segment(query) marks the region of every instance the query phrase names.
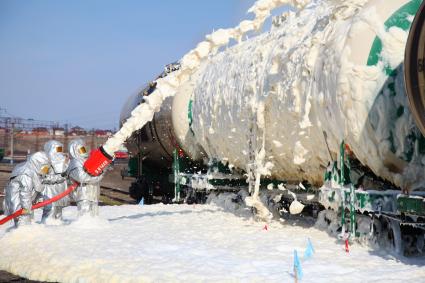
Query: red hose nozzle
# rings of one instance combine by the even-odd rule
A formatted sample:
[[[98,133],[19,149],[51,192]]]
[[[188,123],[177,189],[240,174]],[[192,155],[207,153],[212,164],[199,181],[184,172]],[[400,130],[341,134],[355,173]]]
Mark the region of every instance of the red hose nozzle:
[[[96,150],[91,152],[89,158],[85,161],[84,166],[85,171],[89,174],[93,176],[99,176],[107,166],[111,163],[113,159],[103,148],[104,147],[100,147]]]

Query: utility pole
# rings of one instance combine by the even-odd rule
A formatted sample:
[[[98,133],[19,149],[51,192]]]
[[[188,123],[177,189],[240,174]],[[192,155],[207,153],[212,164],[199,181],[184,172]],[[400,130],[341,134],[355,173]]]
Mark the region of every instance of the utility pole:
[[[91,132],[92,136],[91,134],[91,143],[90,147],[91,146],[90,150],[94,150],[96,148],[95,145],[95,129],[93,128]]]
[[[67,150],[68,148],[68,125],[66,122],[64,130],[64,150]]]
[[[38,128],[35,134],[36,139],[35,142],[35,151],[36,153],[39,149],[39,131]]]
[[[10,146],[10,150],[11,152],[10,157],[11,155],[10,164],[14,165],[13,164],[14,162],[13,158],[14,160],[14,122],[12,122],[11,125],[11,132],[10,139],[11,139]]]
[[[7,118],[5,119],[5,123],[4,130],[5,128],[4,139],[4,148],[6,149],[8,145],[8,130],[9,132],[8,125],[9,119]]]

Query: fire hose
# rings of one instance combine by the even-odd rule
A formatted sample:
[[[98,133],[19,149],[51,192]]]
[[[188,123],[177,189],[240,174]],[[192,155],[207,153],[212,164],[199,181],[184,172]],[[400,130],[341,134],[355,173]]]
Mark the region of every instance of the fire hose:
[[[91,154],[84,164],[84,170],[92,176],[96,176],[100,175],[103,171],[112,161],[113,157],[109,155],[104,151],[102,147],[100,147]],[[40,208],[48,205],[54,202],[59,200],[68,195],[78,187],[79,183],[75,182],[68,187],[65,191],[55,196],[50,199],[40,202],[32,206],[32,210]],[[7,222],[13,219],[22,215],[25,209],[19,209],[19,210],[10,215],[9,215],[2,219],[0,219],[0,226]]]
[[[50,199],[43,201],[33,205],[31,208],[32,210],[40,208],[48,205],[54,202],[59,200],[68,195],[73,191],[75,190],[78,185],[78,183],[74,182],[73,184],[68,187],[65,191],[55,196]],[[0,219],[0,225],[1,225],[13,219],[22,215],[24,210],[25,209],[20,209],[18,210],[12,214],[2,219]]]

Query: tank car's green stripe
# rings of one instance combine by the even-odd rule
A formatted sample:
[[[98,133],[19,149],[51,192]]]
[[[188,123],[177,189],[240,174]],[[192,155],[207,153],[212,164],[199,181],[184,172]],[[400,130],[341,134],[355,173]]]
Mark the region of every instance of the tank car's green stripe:
[[[411,23],[408,18],[408,16],[414,16],[419,8],[423,0],[412,0],[403,6],[389,17],[384,24],[386,29],[388,29],[395,26],[400,28],[406,31],[410,29]],[[375,37],[375,39],[372,45],[369,55],[367,63],[368,66],[373,66],[378,64],[378,62],[382,60],[381,56],[382,48],[382,42],[379,37]],[[385,70],[388,75],[391,75],[394,71],[389,66],[385,66]]]
[[[409,30],[411,25],[411,21],[409,21],[409,17],[415,16],[423,0],[412,0],[405,4],[387,19],[384,24],[387,30],[392,27],[397,27],[405,31]],[[382,53],[383,45],[381,39],[377,36],[375,38],[370,51],[367,63],[368,66],[376,66],[379,62],[383,60],[381,53]],[[397,95],[394,82],[397,75],[397,70],[392,68],[392,67],[384,61],[384,70],[389,79],[389,80],[385,87],[389,96],[394,97]],[[399,157],[409,162],[411,161],[414,151],[413,152],[414,147],[412,146],[404,150],[403,154]],[[395,126],[394,124],[391,130],[390,129],[388,140],[390,143],[390,148],[392,153],[396,154],[396,149],[393,131]],[[420,145],[423,144],[424,139],[423,135],[417,136],[413,133],[409,133],[407,138],[411,140],[413,145],[417,139]],[[405,111],[404,106],[400,105],[397,109],[393,109],[397,112],[393,115],[395,120],[404,115]],[[378,96],[383,95],[383,90],[381,90]],[[423,147],[419,146],[420,150],[423,150]],[[395,124],[395,121],[390,122]]]
[[[194,132],[192,128],[193,120],[193,111],[192,113],[193,109],[192,110],[193,106],[193,101],[191,98],[188,105],[188,116],[189,128],[192,134],[194,135]]]

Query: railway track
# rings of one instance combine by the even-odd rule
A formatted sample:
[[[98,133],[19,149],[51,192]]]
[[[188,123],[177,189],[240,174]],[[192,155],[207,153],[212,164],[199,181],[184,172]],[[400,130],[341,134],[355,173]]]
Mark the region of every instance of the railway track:
[[[135,200],[130,197],[129,192],[118,189],[102,185],[100,186],[101,190],[101,196],[105,197],[120,204],[136,204]]]

